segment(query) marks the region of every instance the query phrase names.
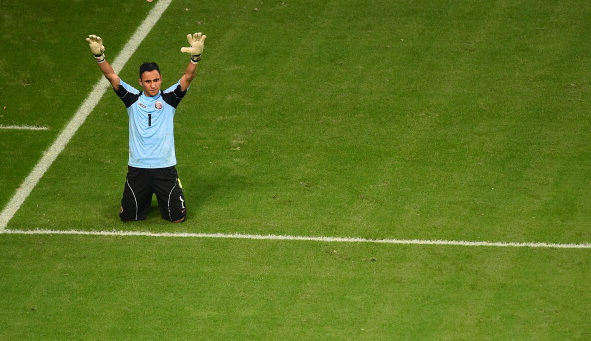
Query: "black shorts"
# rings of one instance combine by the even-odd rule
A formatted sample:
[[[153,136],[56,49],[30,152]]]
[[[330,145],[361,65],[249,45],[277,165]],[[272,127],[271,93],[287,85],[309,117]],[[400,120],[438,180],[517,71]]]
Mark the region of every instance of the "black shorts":
[[[186,208],[184,195],[178,175],[175,167],[152,169],[137,168],[128,166],[128,170],[126,182],[121,203],[120,219],[124,221],[128,221],[143,220],[147,218],[151,205],[153,193],[157,196],[158,205],[162,218],[175,222],[186,220]]]

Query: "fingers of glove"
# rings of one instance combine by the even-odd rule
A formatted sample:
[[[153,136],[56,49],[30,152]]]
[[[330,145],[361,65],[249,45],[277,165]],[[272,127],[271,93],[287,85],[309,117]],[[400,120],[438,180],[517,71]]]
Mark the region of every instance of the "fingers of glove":
[[[192,46],[193,40],[192,35],[190,34],[187,35],[187,40],[190,46],[191,44]]]
[[[196,33],[187,35],[187,41],[189,42],[190,46],[191,47],[182,47],[180,52],[194,54],[199,54],[202,52],[203,48],[203,43],[206,37],[206,36],[201,33],[202,32],[198,32]]]
[[[202,32],[197,32],[192,35],[191,40],[189,40],[189,43],[193,46],[197,43],[203,43],[206,37],[206,36],[201,33]],[[190,34],[189,36],[191,36]]]
[[[102,44],[102,38],[99,37],[95,35],[89,35],[86,39],[93,54],[97,55],[105,52],[105,48]]]
[[[201,32],[198,32],[193,34],[193,44],[199,42],[200,42],[202,34]]]

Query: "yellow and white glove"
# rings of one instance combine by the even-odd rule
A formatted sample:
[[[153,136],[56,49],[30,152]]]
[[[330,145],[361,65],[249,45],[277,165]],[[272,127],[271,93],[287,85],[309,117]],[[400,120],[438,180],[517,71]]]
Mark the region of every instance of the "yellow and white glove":
[[[196,64],[201,60],[201,56],[203,52],[204,48],[204,41],[207,37],[200,32],[193,34],[188,34],[187,39],[191,47],[182,47],[180,52],[191,54],[191,63]]]
[[[103,45],[102,38],[98,36],[94,35],[89,35],[89,37],[85,39],[89,44],[90,49],[98,63],[101,63],[105,61],[105,56],[104,54],[105,48]]]

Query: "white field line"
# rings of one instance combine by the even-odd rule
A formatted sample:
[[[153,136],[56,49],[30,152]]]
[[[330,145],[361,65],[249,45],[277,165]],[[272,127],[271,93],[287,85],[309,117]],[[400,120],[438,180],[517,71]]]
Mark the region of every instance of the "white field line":
[[[49,148],[45,152],[39,161],[17,190],[0,214],[0,233],[4,231],[8,223],[16,213],[42,177],[63,150],[73,136],[96,106],[106,91],[109,85],[108,81],[103,76],[95,85],[93,89],[64,129]],[[146,18],[133,34],[120,53],[114,60],[112,64],[115,72],[119,73],[124,66],[143,40],[154,26],[167,8],[172,0],[159,0],[148,14]],[[81,37],[81,48],[86,48],[84,41],[84,37]],[[100,34],[100,32],[87,32],[90,34]],[[90,64],[89,67],[97,67]]]
[[[45,130],[49,130],[49,128],[48,127],[38,126],[18,125],[0,125],[0,129],[7,130],[29,130],[34,131]]]
[[[323,242],[356,243],[392,244],[409,245],[461,246],[472,247],[504,247],[570,249],[591,249],[591,244],[587,243],[579,244],[567,244],[535,242],[505,242],[471,241],[431,240],[403,239],[375,239],[340,237],[301,236],[267,235],[211,233],[156,232],[124,231],[92,231],[70,230],[47,230],[40,229],[36,230],[8,230],[0,231],[0,233],[26,235],[75,235],[98,236],[132,237],[179,238],[206,238],[229,239],[264,240],[281,241],[308,241]]]

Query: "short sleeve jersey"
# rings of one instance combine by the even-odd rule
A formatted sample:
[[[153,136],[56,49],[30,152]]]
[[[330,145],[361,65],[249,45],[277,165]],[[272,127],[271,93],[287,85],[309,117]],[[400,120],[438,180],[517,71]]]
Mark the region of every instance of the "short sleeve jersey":
[[[186,93],[180,90],[180,81],[153,97],[146,96],[144,92],[138,90],[121,80],[119,89],[115,91],[126,106],[129,118],[129,157],[128,162],[129,166],[140,168],[164,168],[176,165],[173,122],[176,108]]]

